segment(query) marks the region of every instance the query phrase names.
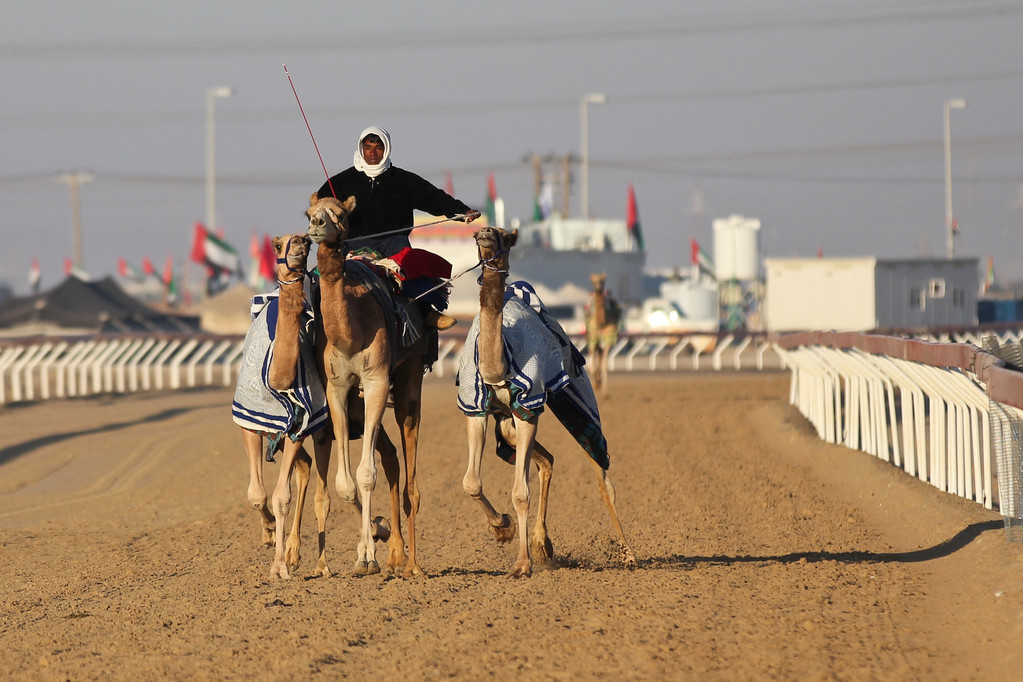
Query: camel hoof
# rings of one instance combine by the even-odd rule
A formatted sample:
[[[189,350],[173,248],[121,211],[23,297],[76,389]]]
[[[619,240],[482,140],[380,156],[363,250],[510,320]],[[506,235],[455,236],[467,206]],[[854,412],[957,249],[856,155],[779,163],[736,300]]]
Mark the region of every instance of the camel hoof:
[[[407,579],[414,578],[418,578],[427,579],[428,577],[426,573],[417,565],[413,566],[407,567],[402,575],[403,578]]]
[[[390,526],[388,521],[382,516],[378,516],[373,519],[373,532],[372,536],[375,542],[387,542],[390,537]]]
[[[531,553],[535,561],[540,562],[548,562],[554,555],[553,545],[549,538],[545,536],[542,542],[535,536],[530,543]]]
[[[313,576],[318,576],[326,578],[332,577],[333,573],[325,563],[321,562],[316,568],[313,572]]]
[[[280,563],[275,561],[271,568],[270,575],[271,579],[276,578],[283,580],[290,580],[291,576],[286,565]]]
[[[293,571],[299,567],[300,561],[300,554],[298,548],[291,549],[288,549],[285,554],[285,562],[288,568]]]
[[[531,578],[532,575],[531,566],[521,567],[516,566],[507,576],[512,579],[524,578]]]
[[[507,543],[514,539],[516,531],[516,525],[513,518],[507,514],[502,514],[501,525],[492,527],[496,540],[500,543]]]
[[[375,560],[371,561],[360,560],[356,562],[353,570],[354,574],[364,576],[377,574],[381,573],[379,565]]]

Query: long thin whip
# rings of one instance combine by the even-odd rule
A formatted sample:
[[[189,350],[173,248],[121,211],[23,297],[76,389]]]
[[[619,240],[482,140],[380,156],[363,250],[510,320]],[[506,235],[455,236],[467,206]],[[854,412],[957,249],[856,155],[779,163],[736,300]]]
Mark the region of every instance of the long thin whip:
[[[317,144],[296,89],[287,68],[286,63],[283,63],[283,67],[294,95],[317,155],[331,191],[332,195],[337,199],[330,177]]]

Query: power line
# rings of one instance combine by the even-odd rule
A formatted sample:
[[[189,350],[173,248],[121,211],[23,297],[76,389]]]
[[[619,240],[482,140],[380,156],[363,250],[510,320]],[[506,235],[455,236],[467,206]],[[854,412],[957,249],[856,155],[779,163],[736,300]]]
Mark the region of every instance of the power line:
[[[426,29],[393,33],[388,36],[388,49],[392,51],[422,51],[511,47],[544,44],[669,39],[681,37],[744,33],[763,33],[790,30],[832,28],[863,28],[925,23],[942,23],[1002,19],[1023,14],[1023,7],[1016,3],[962,2],[943,6],[932,3],[897,5],[886,3],[833,10],[829,8],[746,13],[737,19],[734,13],[698,17],[688,16],[648,17],[636,22],[582,22],[570,24],[459,27],[457,39],[436,39]],[[119,57],[158,58],[181,56],[241,55],[274,52],[293,54],[314,52],[341,53],[361,52],[379,47],[379,37],[354,34],[313,36],[307,34],[277,38],[268,36],[187,38],[91,41],[37,41],[0,44],[0,58],[11,60],[35,60],[105,58]]]

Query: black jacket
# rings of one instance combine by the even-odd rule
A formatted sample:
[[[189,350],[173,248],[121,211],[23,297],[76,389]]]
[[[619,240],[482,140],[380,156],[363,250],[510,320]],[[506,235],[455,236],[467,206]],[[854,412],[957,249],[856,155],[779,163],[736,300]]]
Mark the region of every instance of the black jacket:
[[[392,165],[389,169],[374,179],[351,167],[334,176],[318,190],[319,198],[334,196],[342,202],[354,195],[356,199],[356,207],[349,217],[349,237],[367,236],[407,227],[406,236],[413,226],[413,210],[419,210],[437,216],[450,217],[470,211],[470,207],[415,174]]]

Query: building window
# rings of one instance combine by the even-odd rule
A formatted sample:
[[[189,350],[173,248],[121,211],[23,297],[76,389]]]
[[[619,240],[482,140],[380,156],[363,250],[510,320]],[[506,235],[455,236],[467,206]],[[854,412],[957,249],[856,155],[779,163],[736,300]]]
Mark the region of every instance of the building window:
[[[933,299],[945,298],[945,280],[942,278],[932,278],[929,282],[928,289],[929,297]]]
[[[954,307],[964,308],[966,304],[966,294],[965,290],[959,289],[954,289],[952,293],[952,302]]]
[[[909,308],[917,310],[925,310],[925,298],[923,289],[919,287],[911,287],[909,293]]]

